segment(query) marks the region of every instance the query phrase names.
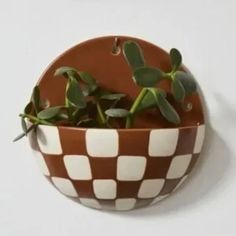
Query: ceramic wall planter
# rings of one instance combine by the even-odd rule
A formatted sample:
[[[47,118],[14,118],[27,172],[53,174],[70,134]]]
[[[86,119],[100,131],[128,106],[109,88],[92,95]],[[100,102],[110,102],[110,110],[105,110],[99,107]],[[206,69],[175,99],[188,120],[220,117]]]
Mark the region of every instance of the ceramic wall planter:
[[[129,210],[153,204],[168,196],[177,189],[190,173],[199,157],[204,138],[204,120],[201,102],[197,94],[189,98],[193,105],[193,111],[186,113],[175,103],[176,108],[182,118],[182,123],[178,126],[171,125],[161,117],[151,112],[147,112],[140,116],[133,129],[102,129],[43,126],[38,126],[37,130],[29,135],[30,143],[43,173],[58,190],[72,199],[92,208],[114,210]],[[138,93],[137,87],[127,78],[131,78],[131,73],[122,53],[112,54],[111,50],[115,37],[110,36],[90,40],[76,46],[59,57],[53,62],[42,76],[39,82],[40,89],[43,97],[48,99],[52,105],[60,105],[63,101],[63,93],[65,86],[65,80],[54,80],[53,75],[55,69],[61,66],[72,66],[91,73],[105,87],[111,90],[128,94],[131,99]],[[131,38],[140,44],[150,65],[157,66],[167,70],[170,66],[166,52],[159,48],[142,40],[126,37],[119,37],[120,43]],[[160,85],[168,90],[167,84]]]

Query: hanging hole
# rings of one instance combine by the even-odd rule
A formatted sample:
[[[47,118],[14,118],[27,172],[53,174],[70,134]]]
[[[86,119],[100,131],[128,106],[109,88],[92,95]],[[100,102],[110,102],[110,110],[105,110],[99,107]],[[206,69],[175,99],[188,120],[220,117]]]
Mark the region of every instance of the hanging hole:
[[[112,54],[115,55],[119,55],[121,51],[120,43],[120,39],[117,37],[116,36],[112,46]]]

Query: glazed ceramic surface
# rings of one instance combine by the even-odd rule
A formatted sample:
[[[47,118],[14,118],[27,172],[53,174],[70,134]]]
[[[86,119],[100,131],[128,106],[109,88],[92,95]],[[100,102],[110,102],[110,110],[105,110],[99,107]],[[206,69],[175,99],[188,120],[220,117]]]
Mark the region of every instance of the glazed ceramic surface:
[[[43,173],[60,192],[87,206],[100,209],[127,210],[156,203],[175,191],[186,178],[195,164],[199,156],[203,142],[204,134],[204,124],[196,127],[165,129],[135,130],[125,131],[127,130],[103,129],[82,129],[59,127],[39,126],[37,132],[31,134],[30,138],[32,147],[36,155],[36,159],[40,166]]]
[[[92,129],[65,127],[39,126],[36,132],[32,132],[29,137],[32,148],[43,173],[58,190],[65,195],[87,206],[98,209],[119,210],[129,210],[153,204],[167,197],[179,187],[190,173],[198,158],[203,144],[205,127],[201,103],[198,94],[189,99],[193,104],[193,110],[187,113],[182,111],[178,104],[173,103],[183,119],[179,126],[170,125],[159,114],[148,112],[138,118],[133,129]],[[114,91],[126,93],[132,100],[139,90],[131,80],[131,72],[122,54],[114,55],[110,52],[115,37],[104,37],[85,42],[71,49],[55,60],[43,75],[39,83],[44,98],[48,98],[52,105],[61,105],[64,100],[63,96],[66,82],[63,78],[53,78],[53,72],[60,66],[73,66],[84,71],[89,71],[105,87]],[[158,66],[165,70],[169,68],[168,56],[163,50],[142,40],[131,38],[140,44],[150,65]],[[124,40],[131,39],[127,37],[119,37],[121,45]],[[161,86],[169,89],[167,84],[163,83]]]

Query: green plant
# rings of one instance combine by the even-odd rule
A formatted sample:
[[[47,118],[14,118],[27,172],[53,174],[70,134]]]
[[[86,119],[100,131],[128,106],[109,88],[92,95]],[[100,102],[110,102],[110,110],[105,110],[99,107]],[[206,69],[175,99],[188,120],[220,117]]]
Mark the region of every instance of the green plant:
[[[162,80],[168,80],[171,84],[171,90],[174,97],[176,101],[183,103],[186,96],[190,95],[196,91],[196,84],[191,74],[184,72],[179,70],[182,63],[182,57],[180,53],[177,49],[171,49],[169,54],[171,62],[171,71],[167,72],[162,71],[160,68],[153,67],[146,65],[142,51],[139,45],[132,41],[128,41],[124,43],[123,52],[128,63],[133,73],[133,79],[138,86],[142,87],[141,91],[135,100],[130,110],[130,114],[126,121],[126,128],[132,127],[132,122],[135,116],[138,112],[142,111],[151,107],[157,107],[160,111],[163,116],[170,122],[176,124],[180,124],[180,118],[178,114],[175,110],[173,106],[169,103],[167,99],[166,92],[162,89],[158,87],[158,83]]]
[[[158,68],[146,65],[143,53],[139,45],[132,41],[126,41],[123,46],[123,53],[132,71],[133,79],[137,86],[141,87],[141,91],[131,106],[129,110],[119,107],[119,101],[127,96],[124,94],[111,92],[101,87],[97,81],[87,72],[83,72],[71,67],[61,67],[55,71],[55,77],[63,77],[67,79],[64,104],[59,106],[49,106],[49,102],[41,99],[39,86],[34,87],[30,102],[25,106],[24,113],[20,114],[23,133],[16,137],[14,142],[25,136],[39,124],[48,125],[58,125],[83,127],[112,128],[114,124],[113,119],[121,118],[126,119],[125,128],[131,128],[135,118],[139,112],[155,107],[159,109],[161,114],[170,122],[176,124],[180,124],[180,117],[168,100],[166,91],[158,87],[158,83],[162,80],[168,80],[171,84],[171,91],[174,98],[178,102],[183,103],[186,96],[190,95],[196,91],[196,83],[190,74],[179,70],[182,63],[182,57],[180,53],[177,49],[171,49],[170,53],[171,71],[165,72]],[[30,120],[30,125],[27,125],[25,119]]]

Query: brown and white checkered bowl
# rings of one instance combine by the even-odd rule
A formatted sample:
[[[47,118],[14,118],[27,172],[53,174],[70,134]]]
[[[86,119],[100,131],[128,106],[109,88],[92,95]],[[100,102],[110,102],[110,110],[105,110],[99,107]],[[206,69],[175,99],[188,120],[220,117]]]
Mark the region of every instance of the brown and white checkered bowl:
[[[182,121],[179,127],[170,124],[163,119],[158,112],[141,114],[137,117],[133,129],[88,129],[64,127],[39,126],[36,132],[29,136],[31,145],[37,156],[37,160],[43,172],[57,189],[67,196],[87,206],[99,209],[128,210],[152,204],[166,197],[180,186],[195,165],[202,147],[204,136],[204,119],[200,97],[196,94],[188,100],[193,104],[192,112],[186,112],[176,103],[172,101],[180,116]],[[78,68],[82,71],[88,71],[99,81],[100,85],[112,91],[127,94],[130,99],[134,100],[140,89],[133,83],[131,71],[125,60],[122,53],[113,55],[111,51],[115,39],[114,35],[89,40],[75,46],[56,58],[54,62],[48,67],[41,77],[39,84],[42,97],[49,100],[52,106],[63,104],[66,81],[63,77],[55,79],[53,75],[58,66],[72,66]],[[139,43],[143,51],[148,64],[159,67],[166,71],[170,71],[170,62],[168,54],[160,48],[140,39],[123,36],[119,36],[120,45],[127,40],[133,40]],[[160,83],[161,88],[170,89],[168,84]]]
[[[203,143],[205,126],[201,125],[194,127],[163,129],[133,129],[128,130],[104,129],[84,129],[65,127],[42,126],[38,127],[37,131],[29,136],[32,149],[34,150],[38,162],[44,175],[48,177],[53,185],[63,194],[81,203],[86,206],[99,209],[122,210],[129,210],[153,204],[168,196],[178,188],[186,178],[194,166],[200,153]]]

